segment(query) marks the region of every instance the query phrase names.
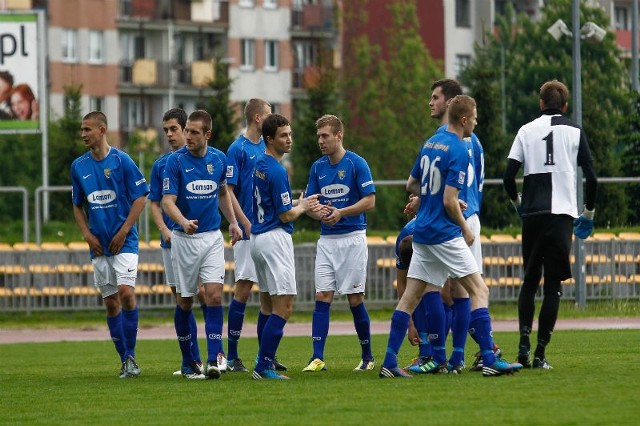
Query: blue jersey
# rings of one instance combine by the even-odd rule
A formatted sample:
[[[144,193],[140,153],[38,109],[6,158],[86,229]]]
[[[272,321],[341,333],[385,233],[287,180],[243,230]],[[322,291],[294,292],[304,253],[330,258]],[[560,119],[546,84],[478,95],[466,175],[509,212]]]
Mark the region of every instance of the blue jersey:
[[[252,219],[252,234],[259,234],[264,233],[279,227],[291,234],[293,231],[293,222],[284,223],[280,219],[278,215],[292,209],[292,196],[286,169],[272,156],[265,154],[259,155],[255,166],[254,175],[254,189]]]
[[[150,190],[148,198],[151,201],[161,202],[162,196],[162,183],[167,160],[172,153],[169,152],[157,159],[154,163],[152,167],[150,179]],[[168,229],[172,230],[175,226],[175,224],[171,218],[163,211],[162,212],[163,220]],[[170,248],[170,243],[165,242],[160,234],[161,242],[161,247],[166,248]]]
[[[411,172],[411,176],[420,182],[420,204],[416,219],[414,242],[431,245],[445,242],[461,236],[461,228],[449,217],[444,206],[444,190],[446,185],[461,189],[466,186],[466,174],[469,162],[469,156],[466,143],[460,140],[457,135],[445,130],[434,135],[424,143]]]
[[[99,240],[105,256],[113,255],[108,249],[109,244],[126,220],[129,214],[133,201],[148,194],[149,190],[146,180],[134,162],[126,153],[115,148],[111,147],[106,157],[98,162],[88,152],[74,160],[71,166],[72,194],[72,203],[77,206],[81,206],[87,203],[87,214],[89,221],[89,229]],[[121,249],[121,253],[138,253],[138,236],[137,227],[135,224],[129,232]],[[91,258],[96,257],[91,251]]]
[[[256,144],[251,141],[243,135],[242,135],[231,144],[227,152],[227,160],[228,162],[226,176],[228,184],[235,186],[234,193],[244,214],[251,220],[253,207],[253,178],[256,160],[265,150],[265,145],[262,139]],[[249,237],[240,223],[239,225],[243,232],[243,239],[249,239]]]
[[[407,270],[410,266],[401,262],[400,255],[400,247],[401,241],[405,238],[414,234],[415,226],[416,219],[414,218],[406,224],[401,231],[397,237],[395,245],[396,263],[396,268],[402,270]]]
[[[467,203],[467,208],[463,213],[465,219],[475,214],[480,214],[480,209],[482,198],[482,193],[484,181],[484,152],[481,144],[474,132],[470,138],[465,138],[470,159],[467,174],[467,181],[466,185],[461,191],[459,197]],[[448,128],[446,124],[437,129],[436,134],[443,132]]]
[[[198,227],[196,234],[220,229],[221,217],[219,210],[219,190],[221,185],[226,185],[226,170],[227,164],[225,154],[219,150],[209,146],[204,157],[194,157],[185,146],[170,155],[167,161],[163,178],[163,194],[169,194],[177,196],[176,205],[184,217],[190,220],[198,220]],[[176,224],[174,230],[185,231],[182,227]]]
[[[327,156],[323,156],[312,165],[306,191],[306,195],[320,194],[319,202],[325,205],[329,203],[336,208],[342,208],[353,205],[363,198],[376,192],[369,166],[363,158],[350,151],[346,151],[342,159],[332,166]],[[333,227],[321,223],[321,235],[327,235],[342,234],[366,229],[366,214],[362,213],[358,215],[342,217]]]

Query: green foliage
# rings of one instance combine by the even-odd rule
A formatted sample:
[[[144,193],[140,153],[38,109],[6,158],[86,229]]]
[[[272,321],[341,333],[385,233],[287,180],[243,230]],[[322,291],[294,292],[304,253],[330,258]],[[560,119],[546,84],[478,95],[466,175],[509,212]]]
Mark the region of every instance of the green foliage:
[[[486,35],[485,45],[476,47],[477,59],[465,75],[465,83],[474,94],[486,91],[490,72],[498,73],[501,68],[500,49],[505,48],[506,124],[507,139],[512,140],[519,127],[539,115],[538,95],[541,84],[550,79],[557,79],[564,82],[572,91],[572,40],[567,36],[556,42],[546,31],[558,18],[571,23],[571,0],[555,0],[546,2],[541,19],[535,22],[523,15],[515,17],[509,2],[506,14],[497,18],[496,32]],[[609,32],[601,43],[582,42],[582,111],[584,127],[591,149],[598,176],[622,176],[621,148],[612,135],[624,135],[630,132],[624,125],[624,117],[627,113],[628,75],[613,33]],[[601,226],[616,226],[628,223],[629,203],[623,185],[605,185],[599,187],[597,223]],[[487,178],[501,178],[510,144],[501,138],[494,138],[489,134],[482,140],[490,151],[486,158]],[[581,5],[581,22],[591,21],[604,28],[609,27],[609,19],[602,9]],[[484,215],[489,226],[498,226],[500,217],[504,215],[503,208],[496,206],[508,203],[506,194],[502,201],[489,199],[490,205],[485,204],[485,213],[496,208],[495,214]],[[482,108],[492,108],[483,100],[477,114],[482,115]],[[483,132],[484,121],[481,117],[477,132]],[[494,86],[492,100],[500,98]],[[499,74],[492,76],[499,82]],[[513,220],[513,213],[506,216]],[[572,107],[570,101],[568,115]]]
[[[72,84],[63,88],[65,94],[64,115],[59,120],[50,122],[49,127],[49,185],[54,186],[66,186],[71,185],[70,166],[74,159],[83,154],[87,150],[79,136],[79,131],[82,119],[81,108],[82,85]],[[50,193],[50,218],[54,220],[65,220],[71,217],[70,193]]]
[[[374,44],[364,35],[354,37],[348,49],[351,54],[344,67],[343,89],[349,133],[347,137],[351,149],[366,158],[371,168],[375,180],[405,180],[410,172],[421,142],[434,132],[438,123],[425,116],[432,82],[442,77],[442,72],[430,56],[419,34],[419,23],[416,19],[416,0],[397,0],[387,3],[393,24],[386,30],[390,48],[385,57],[380,46]],[[401,213],[406,200],[406,193],[401,186],[376,192],[376,211],[369,216],[369,228],[401,227],[407,219]],[[364,17],[359,17],[351,24],[357,27]]]
[[[640,94],[636,93],[630,93],[629,112],[625,123],[627,132],[624,132],[620,140],[621,148],[621,155],[623,163],[623,174],[626,176],[632,176],[636,177],[640,176]],[[629,200],[636,200],[640,199],[640,184],[625,185],[625,193]],[[640,209],[636,208],[632,208],[630,214],[629,223],[640,223]]]
[[[236,138],[239,121],[234,110],[235,105],[230,101],[231,87],[233,80],[229,78],[226,65],[219,60],[215,60],[215,79],[209,82],[209,88],[212,92],[208,98],[197,105],[197,108],[205,109],[212,116],[212,135],[208,142],[208,144],[226,152],[228,148]]]
[[[0,135],[0,151],[5,160],[0,170],[0,186],[23,186],[28,190],[29,204],[32,205],[32,195],[37,187],[42,185],[42,146],[41,135]],[[5,221],[21,219],[23,214],[22,203],[22,195],[15,193],[0,193],[0,220]]]

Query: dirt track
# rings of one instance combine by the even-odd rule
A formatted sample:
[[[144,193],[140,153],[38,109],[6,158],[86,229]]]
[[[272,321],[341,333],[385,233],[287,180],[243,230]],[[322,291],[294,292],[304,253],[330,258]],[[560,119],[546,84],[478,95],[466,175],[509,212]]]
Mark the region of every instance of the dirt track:
[[[22,329],[0,330],[0,344],[36,342],[109,340],[106,323],[104,327],[89,330],[71,329]],[[608,329],[640,329],[640,318],[625,318],[619,319],[608,318],[604,319],[581,319],[559,320],[556,325],[556,330],[583,329],[587,330]],[[155,327],[141,328],[138,335],[138,339],[175,339],[175,330],[171,324],[161,326]],[[311,323],[290,323],[285,327],[285,336],[311,336]],[[332,322],[329,333],[333,335],[348,335],[355,334],[353,323],[346,321]],[[494,331],[517,331],[517,321],[494,321],[493,326]],[[373,321],[371,325],[372,334],[387,334],[389,330],[389,322],[381,321]],[[243,331],[243,336],[250,337],[256,337],[255,324],[248,324]],[[201,322],[199,332],[200,337],[204,335],[204,326]],[[226,326],[223,331],[223,335],[226,336]],[[534,331],[536,326],[534,321]]]

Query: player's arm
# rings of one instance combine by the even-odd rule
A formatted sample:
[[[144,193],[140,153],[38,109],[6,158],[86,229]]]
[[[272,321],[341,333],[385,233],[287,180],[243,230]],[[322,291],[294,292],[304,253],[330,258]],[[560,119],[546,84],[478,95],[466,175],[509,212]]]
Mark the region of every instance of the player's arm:
[[[245,214],[242,209],[238,201],[234,191],[236,185],[228,184],[226,186],[228,194],[230,198],[233,211],[237,220],[243,227],[247,236],[251,234],[251,222]]]
[[[448,216],[462,229],[462,234],[468,246],[472,245],[475,237],[464,219],[458,198],[459,193],[459,189],[449,185],[445,185],[443,200],[444,206]]]
[[[132,204],[128,215],[121,227],[112,239],[109,245],[109,251],[113,254],[118,254],[123,246],[127,236],[131,229],[135,224],[145,207],[147,198],[146,194],[135,199]]]
[[[177,195],[171,194],[164,194],[162,198],[161,205],[164,211],[178,226],[182,227],[184,232],[190,235],[194,234],[197,230],[198,226],[198,222],[197,219],[193,220],[190,220],[183,216],[182,212],[179,209],[176,204],[177,199]]]
[[[164,241],[169,243],[171,239],[171,230],[167,227],[163,217],[161,205],[159,201],[150,201],[150,208],[152,219],[160,232]]]
[[[100,242],[96,236],[90,231],[88,221],[85,213],[82,207],[83,206],[73,205],[73,211],[75,220],[82,234],[84,239],[88,244],[91,250],[97,256],[102,256],[104,253]]]
[[[414,177],[415,176],[410,175],[407,182],[406,186],[406,190],[411,194],[415,195],[416,196],[420,196],[420,181]]]
[[[238,240],[242,239],[242,231],[238,225],[234,211],[233,200],[236,200],[237,207],[240,208],[234,195],[231,190],[228,189],[226,184],[219,187],[219,208],[229,223],[229,232],[231,239],[231,243],[235,244]]]
[[[305,194],[303,193],[298,200],[297,204],[290,209],[277,215],[280,220],[285,223],[291,222],[296,219],[301,215],[307,212],[317,212],[321,207],[318,201],[319,194],[315,194],[308,197],[304,197]]]
[[[511,201],[517,200],[518,196],[516,181],[516,176],[522,164],[522,163],[514,159],[509,158],[507,162],[507,166],[503,176],[503,182],[504,188]]]

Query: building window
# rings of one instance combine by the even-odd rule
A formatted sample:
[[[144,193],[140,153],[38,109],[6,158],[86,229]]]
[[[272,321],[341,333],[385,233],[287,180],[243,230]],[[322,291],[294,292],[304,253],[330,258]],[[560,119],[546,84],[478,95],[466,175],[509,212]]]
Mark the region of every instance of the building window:
[[[239,0],[238,6],[248,8],[253,8],[254,6],[254,0]]]
[[[278,42],[274,40],[265,40],[265,65],[264,67],[266,71],[277,71],[278,67]]]
[[[104,111],[104,97],[96,97],[92,96],[89,100],[89,107],[90,111]]]
[[[62,60],[66,62],[77,62],[77,30],[64,29],[62,32],[61,49],[62,47]]]
[[[255,41],[251,39],[241,39],[241,64],[240,69],[246,71],[250,71],[254,69],[255,65]]]
[[[278,6],[278,0],[263,0],[263,7],[266,9],[276,9]]]
[[[277,103],[270,102],[271,107],[271,111],[273,114],[277,114],[281,113],[281,109],[279,104]]]
[[[469,0],[456,0],[455,4],[455,8],[456,26],[459,27],[471,27],[471,6]]]
[[[128,132],[131,132],[137,128],[143,128],[147,127],[147,114],[145,102],[141,99],[137,98],[125,98],[122,100],[121,111],[122,116],[121,125],[122,129]]]
[[[454,73],[456,79],[460,79],[461,75],[466,68],[470,65],[471,61],[471,55],[463,54],[459,54],[461,55],[456,55],[454,67]]]
[[[133,11],[133,7],[132,0],[121,0],[120,3],[120,16],[123,17],[129,17],[132,15]]]
[[[622,6],[615,6],[615,26],[616,30],[630,30],[629,19],[629,8]]]
[[[100,64],[104,63],[104,36],[102,31],[89,31],[89,63]]]

